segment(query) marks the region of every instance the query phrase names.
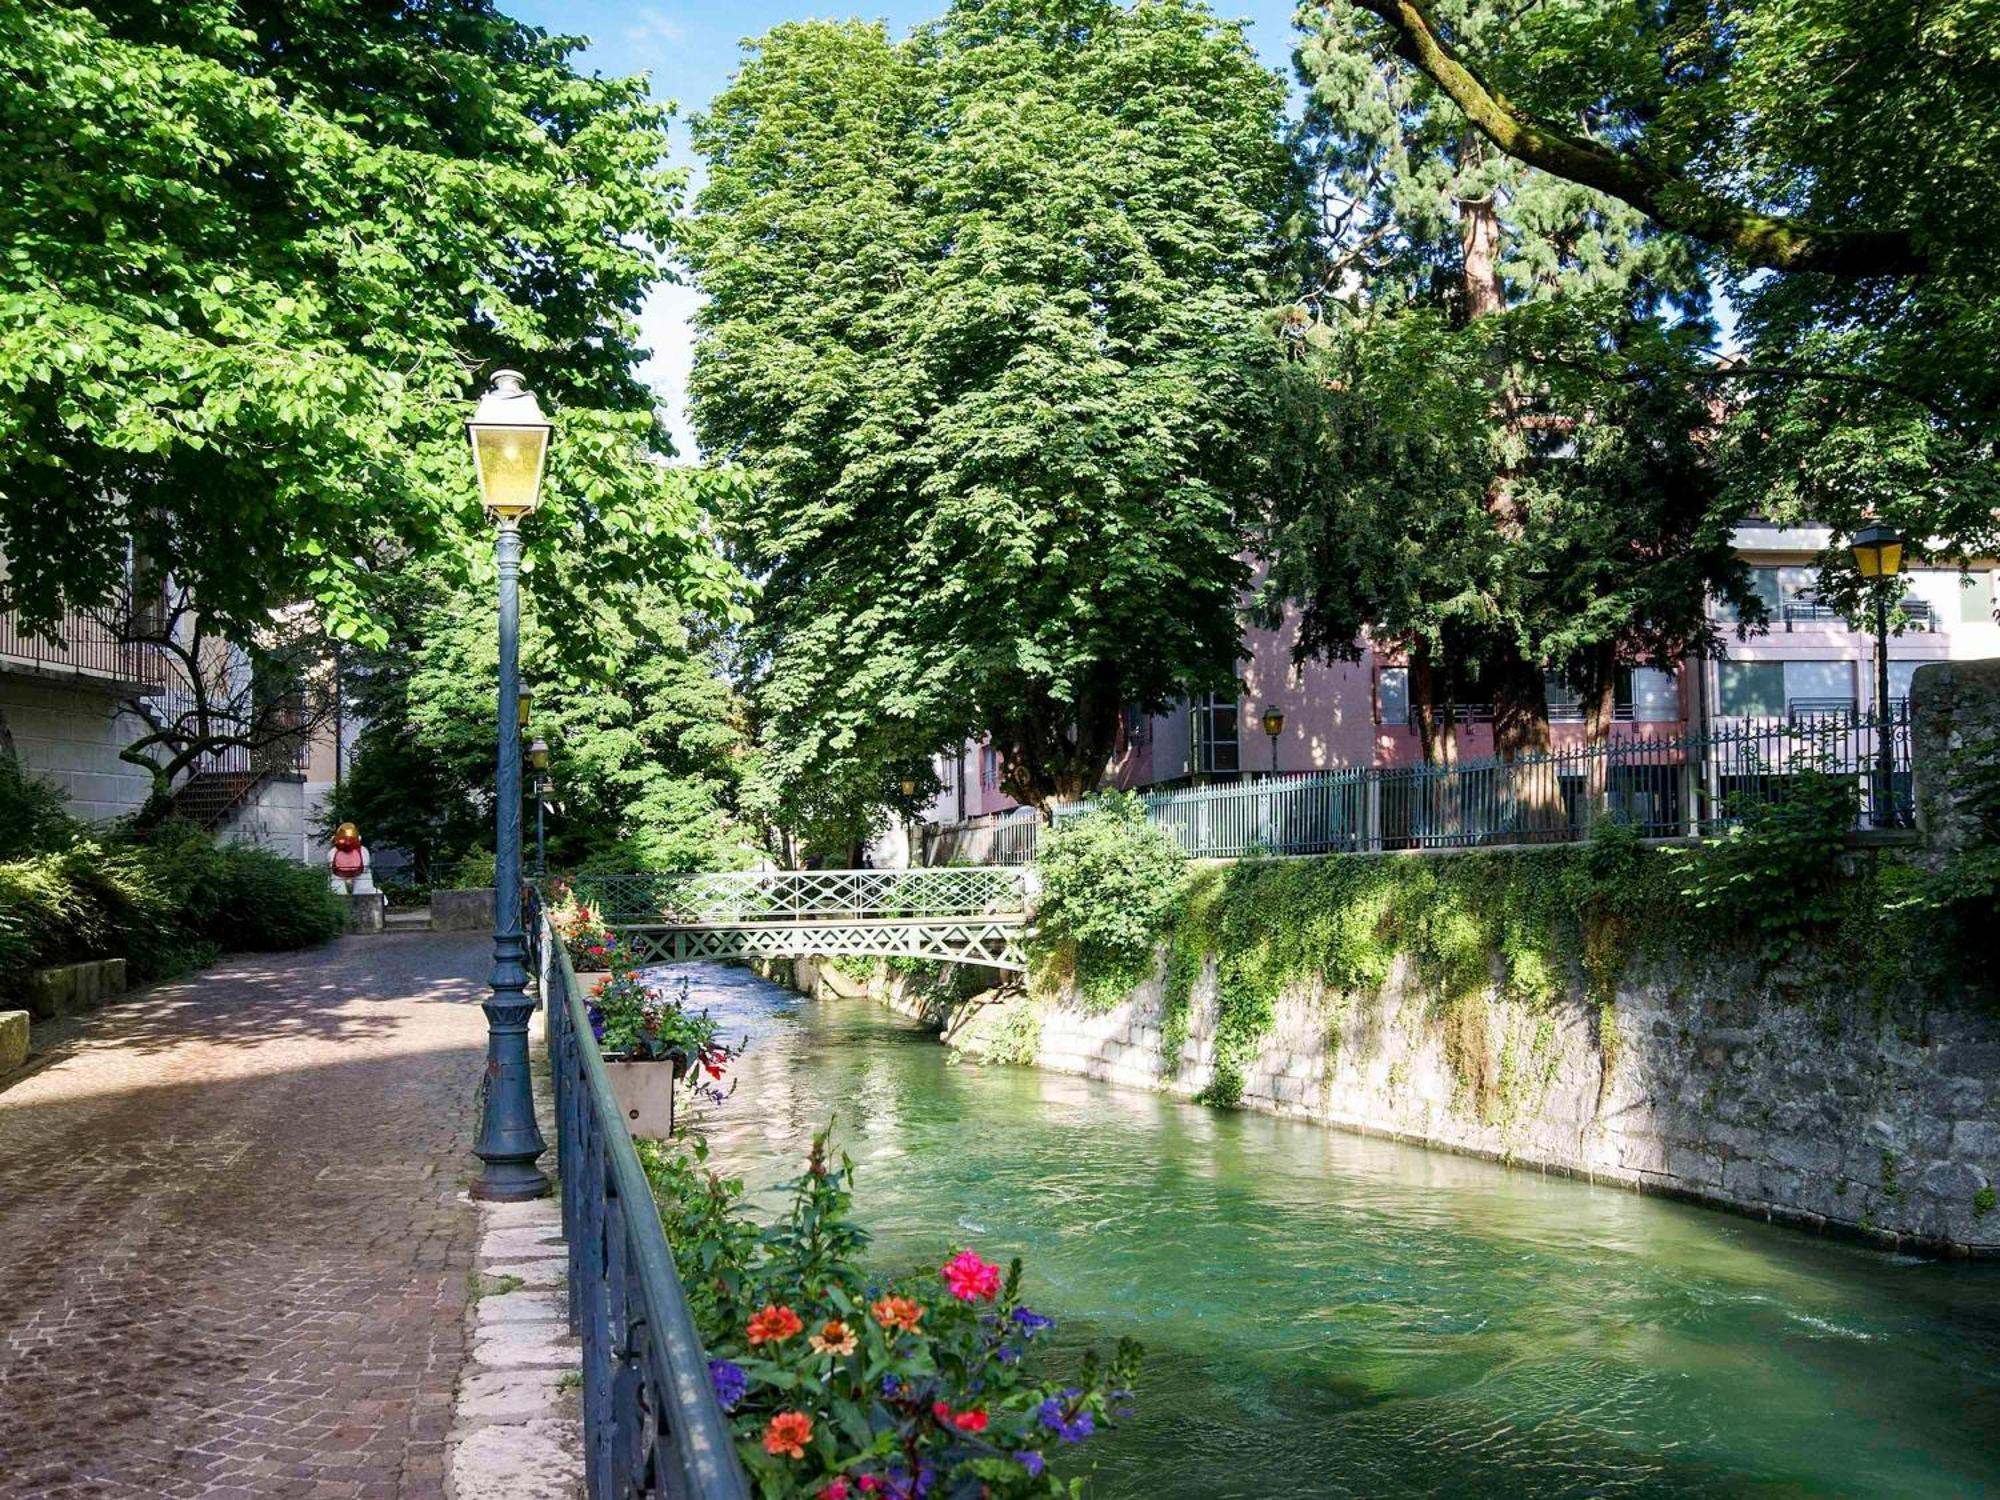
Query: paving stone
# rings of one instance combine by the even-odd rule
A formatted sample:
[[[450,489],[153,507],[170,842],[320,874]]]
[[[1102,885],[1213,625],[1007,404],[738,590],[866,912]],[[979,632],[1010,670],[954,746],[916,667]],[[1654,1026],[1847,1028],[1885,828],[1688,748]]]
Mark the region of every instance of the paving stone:
[[[495,1261],[480,1265],[480,1274],[487,1278],[518,1277],[526,1288],[553,1288],[565,1285],[567,1274],[567,1255],[519,1261]]]
[[[0,1496],[8,1500],[217,1500],[234,1495],[434,1500],[443,1494],[452,1394],[467,1353],[466,1309],[479,1217],[458,1198],[467,1173],[486,1024],[478,1005],[488,962],[481,939],[423,935],[399,940],[351,936],[309,953],[234,956],[200,976],[66,1022],[45,1066],[0,1083]]]
[[[562,1249],[561,1229],[559,1224],[542,1225],[494,1230],[485,1237],[480,1248],[481,1260],[487,1262],[544,1257]]]
[[[484,1324],[478,1328],[473,1348],[473,1362],[491,1369],[517,1369],[541,1366],[556,1368],[575,1368],[579,1361],[579,1342],[569,1334],[566,1321],[550,1319],[544,1321]]]
[[[569,1500],[581,1494],[582,1451],[573,1424],[555,1418],[543,1421],[485,1427],[471,1434],[453,1450],[450,1482],[455,1500]]]
[[[482,1370],[468,1376],[461,1385],[457,1403],[457,1416],[462,1423],[509,1422],[546,1418],[559,1409],[566,1377],[571,1371],[548,1368],[516,1370]]]
[[[490,1294],[480,1299],[477,1311],[479,1325],[536,1321],[566,1321],[568,1314],[565,1299],[545,1289],[522,1289],[500,1294]]]

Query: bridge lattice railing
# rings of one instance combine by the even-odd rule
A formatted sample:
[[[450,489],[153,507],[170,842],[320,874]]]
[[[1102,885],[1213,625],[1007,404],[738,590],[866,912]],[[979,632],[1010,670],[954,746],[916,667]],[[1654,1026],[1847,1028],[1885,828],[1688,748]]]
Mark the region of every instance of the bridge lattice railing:
[[[741,923],[944,918],[971,916],[1020,916],[1026,908],[1026,872],[1018,867],[979,866],[881,870],[756,871],[676,875],[638,874],[578,875],[570,886],[611,925],[696,925]]]

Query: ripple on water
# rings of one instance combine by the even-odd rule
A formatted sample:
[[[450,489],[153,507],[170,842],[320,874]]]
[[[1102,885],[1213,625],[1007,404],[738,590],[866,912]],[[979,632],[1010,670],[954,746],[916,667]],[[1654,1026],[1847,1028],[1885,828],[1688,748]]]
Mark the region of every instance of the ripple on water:
[[[858,1202],[885,1264],[929,1265],[953,1239],[976,1238],[987,1255],[1028,1259],[1028,1297],[1059,1319],[1062,1356],[1132,1333],[1148,1345],[1137,1419],[1064,1462],[1093,1461],[1096,1496],[1154,1500],[1277,1496],[1756,1496],[1959,1496],[2000,1491],[2000,1268],[1909,1262],[1679,1205],[1284,1121],[1207,1111],[1149,1094],[1025,1070],[952,1067],[919,1029],[865,1002],[806,1003],[742,971],[689,965],[697,1000],[751,1039],[737,1096],[711,1122],[716,1154],[756,1186],[793,1176],[811,1133],[837,1114],[839,1139],[859,1164]]]

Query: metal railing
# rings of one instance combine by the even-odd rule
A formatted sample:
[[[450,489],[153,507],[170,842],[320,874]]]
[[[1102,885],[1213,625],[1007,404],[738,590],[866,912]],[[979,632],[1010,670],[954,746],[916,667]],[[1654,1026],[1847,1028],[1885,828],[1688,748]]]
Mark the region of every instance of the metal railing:
[[[751,1492],[737,1457],[727,1421],[715,1398],[703,1349],[647,1181],[611,1088],[567,953],[551,936],[530,892],[531,950],[547,1016],[557,1127],[557,1149],[571,1330],[581,1338],[585,1488],[590,1499],[747,1500]]]
[[[675,925],[970,916],[1017,913],[1025,907],[1025,872],[1017,867],[957,866],[903,870],[746,871],[687,875],[577,875],[569,881],[579,898],[597,908],[610,924],[660,924]]]
[[[1679,737],[1627,738],[1512,761],[1345,769],[1311,776],[1153,793],[1140,798],[1150,818],[1196,857],[1225,858],[1261,853],[1298,854],[1565,842],[1585,838],[1595,823],[1607,819],[1625,822],[1649,838],[1713,834],[1740,820],[1748,806],[1783,802],[1799,774],[1811,770],[1855,779],[1862,822],[1909,826],[1913,796],[1907,705],[1892,705],[1888,729],[1893,766],[1887,789],[1879,785],[1877,721],[1846,714],[1752,722]],[[1053,810],[1057,824],[1088,809],[1085,802]]]
[[[164,686],[170,678],[166,654],[154,645],[129,640],[108,622],[81,611],[70,611],[58,621],[56,641],[25,633],[12,611],[0,611],[0,665],[21,664],[45,673],[72,674],[135,687]]]
[[[1023,808],[1005,813],[982,815],[956,822],[927,825],[922,829],[923,861],[926,866],[943,866],[961,862],[976,865],[1018,866],[1033,862],[1043,820],[1032,808]]]

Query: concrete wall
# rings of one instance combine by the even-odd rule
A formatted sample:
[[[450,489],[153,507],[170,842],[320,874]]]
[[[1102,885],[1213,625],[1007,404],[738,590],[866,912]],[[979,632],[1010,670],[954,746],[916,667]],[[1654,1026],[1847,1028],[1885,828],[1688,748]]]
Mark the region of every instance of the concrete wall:
[[[233,811],[216,830],[217,841],[227,844],[253,845],[304,863],[324,862],[325,850],[315,852],[308,847],[311,841],[305,785],[299,780],[279,777],[263,782],[246,802]]]
[[[96,687],[75,687],[59,683],[0,676],[0,752],[10,743],[25,768],[68,792],[71,815],[96,822],[124,816],[142,806],[150,790],[150,778],[138,768],[119,759],[119,752],[145,732],[145,723],[123,710],[114,696]]]

